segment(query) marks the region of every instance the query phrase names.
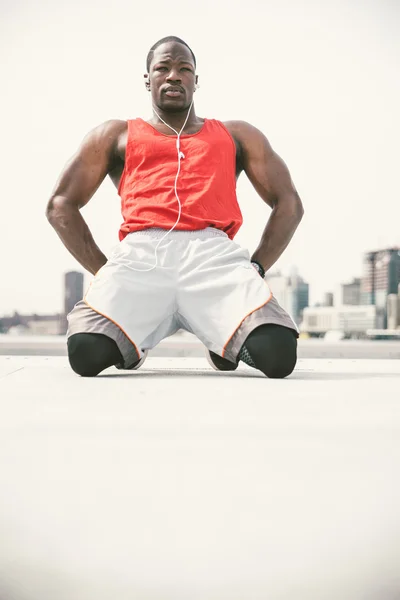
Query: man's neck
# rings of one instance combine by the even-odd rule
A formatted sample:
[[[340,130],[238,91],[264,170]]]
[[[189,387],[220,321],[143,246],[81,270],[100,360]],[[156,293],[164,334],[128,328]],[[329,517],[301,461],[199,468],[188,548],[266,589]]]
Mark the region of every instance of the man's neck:
[[[189,107],[183,111],[175,112],[168,111],[164,111],[156,107],[153,108],[154,112],[153,116],[150,122],[154,125],[158,125],[165,126],[166,123],[170,127],[179,132],[184,124],[187,117],[185,129],[189,129],[199,123],[199,121],[195,113],[194,105],[192,106],[188,118],[187,118]],[[165,123],[164,125],[163,120]]]

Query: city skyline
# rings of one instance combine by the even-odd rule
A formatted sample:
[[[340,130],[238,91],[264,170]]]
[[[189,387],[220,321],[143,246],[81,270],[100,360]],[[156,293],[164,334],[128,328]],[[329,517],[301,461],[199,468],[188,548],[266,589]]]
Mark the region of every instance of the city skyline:
[[[396,247],[369,251],[363,254],[363,277],[353,277],[351,281],[341,283],[339,293],[325,292],[323,303],[309,304],[309,286],[295,267],[287,275],[279,271],[269,272],[268,284],[280,305],[288,312],[298,327],[302,335],[321,337],[328,332],[336,332],[336,335],[360,338],[381,336],[400,336],[400,249]],[[0,333],[22,334],[65,335],[67,328],[67,316],[84,294],[84,274],[80,271],[64,272],[64,312],[48,315],[28,314],[22,315],[15,311],[11,316],[0,315]]]
[[[27,315],[66,314],[72,309],[72,305],[66,308],[68,301],[67,299],[71,293],[66,282],[71,275],[74,281],[77,275],[80,280],[79,289],[85,290],[91,275],[81,268],[77,268],[60,274],[61,296],[61,302],[62,306],[49,312],[38,311],[21,311],[14,309],[7,313],[0,313],[0,317],[9,317],[15,314]],[[365,273],[361,272],[359,276],[353,274],[352,276],[345,280],[344,279],[334,284],[328,289],[324,291],[322,297],[316,301],[307,303],[309,307],[316,307],[326,305],[326,297],[331,296],[336,304],[338,295],[342,295],[342,288],[354,286],[357,282],[360,287]],[[273,288],[273,280],[282,276],[283,277],[289,279],[294,276],[298,276],[301,281],[309,286],[309,282],[303,279],[301,270],[295,265],[291,265],[289,269],[282,270],[274,266],[268,273],[270,277],[270,282]],[[364,261],[367,254],[374,254],[384,252],[387,250],[398,250],[400,254],[400,246],[374,249],[370,249],[362,255],[361,260]],[[338,304],[362,304],[361,301],[347,303],[340,299]],[[80,297],[75,299],[75,303]],[[268,274],[266,278],[268,281]]]
[[[2,9],[0,47],[5,57],[2,81],[7,81],[2,98],[4,107],[0,116],[4,141],[1,151],[7,175],[0,182],[0,190],[5,206],[0,224],[1,287],[0,292],[0,315],[18,312],[51,313],[62,309],[62,273],[82,269],[61,243],[44,216],[46,203],[61,169],[89,129],[110,118],[150,117],[151,109],[143,83],[145,55],[155,40],[169,34],[179,35],[191,45],[197,57],[200,88],[195,97],[197,114],[211,118],[247,120],[262,130],[288,165],[305,207],[305,216],[289,247],[272,269],[288,272],[293,264],[310,285],[310,304],[315,304],[341,283],[362,275],[362,255],[369,250],[400,245],[400,204],[397,190],[400,84],[397,74],[400,55],[399,7],[389,2],[338,2],[329,7],[307,0],[299,6],[294,0],[285,0],[280,4],[250,0],[245,11],[240,3],[211,4],[214,20],[206,19],[206,10],[192,22],[183,3],[172,19],[162,1],[142,9],[141,22],[152,22],[152,29],[130,27],[138,19],[133,6],[125,0],[117,0],[113,17],[106,5],[82,0],[78,12],[65,5],[49,5],[40,0],[33,7],[23,0]],[[97,243],[107,256],[117,239],[121,219],[117,191],[107,179],[83,212]],[[238,197],[245,222],[235,240],[252,252],[257,245],[270,212],[242,174],[238,183]],[[233,24],[226,28],[225,12],[229,11]],[[91,278],[85,273],[85,286]]]

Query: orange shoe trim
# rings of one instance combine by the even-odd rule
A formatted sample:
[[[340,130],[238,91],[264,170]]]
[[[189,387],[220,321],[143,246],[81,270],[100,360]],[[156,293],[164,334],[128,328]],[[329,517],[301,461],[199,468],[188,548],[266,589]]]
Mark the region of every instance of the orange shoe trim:
[[[269,303],[273,295],[270,291],[270,295],[266,302],[265,302],[256,308],[251,311],[243,318],[230,337],[224,346],[222,354],[222,357],[224,357],[227,347],[234,336],[243,323],[249,316]]]

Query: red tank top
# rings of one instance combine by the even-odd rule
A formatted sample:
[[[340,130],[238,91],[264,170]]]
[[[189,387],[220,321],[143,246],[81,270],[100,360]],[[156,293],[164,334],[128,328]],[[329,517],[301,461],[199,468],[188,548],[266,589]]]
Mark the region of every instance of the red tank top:
[[[177,184],[177,189],[182,207],[181,216],[175,230],[199,230],[210,226],[223,230],[232,240],[239,229],[243,221],[236,195],[236,150],[234,141],[229,132],[220,121],[206,119],[200,131],[196,133],[181,136],[180,148],[186,157],[181,160],[181,169]],[[140,118],[128,121],[128,132],[124,170],[119,185],[118,192],[121,198],[123,222],[118,236],[121,241],[128,233],[154,227],[169,230],[178,219],[179,205],[173,188],[178,167],[176,143],[177,136],[161,134],[152,126]]]

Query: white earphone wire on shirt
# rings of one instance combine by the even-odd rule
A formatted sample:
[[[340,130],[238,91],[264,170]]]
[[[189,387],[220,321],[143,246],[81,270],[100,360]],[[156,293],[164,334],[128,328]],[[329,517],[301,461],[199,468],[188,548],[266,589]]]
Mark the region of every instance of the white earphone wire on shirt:
[[[178,168],[175,179],[174,185],[174,189],[175,195],[177,199],[179,208],[178,213],[178,217],[172,228],[167,231],[159,240],[155,248],[155,254],[156,262],[151,268],[147,269],[137,269],[133,267],[130,267],[132,270],[140,272],[148,272],[156,268],[158,264],[157,250],[162,241],[166,238],[169,233],[173,231],[176,226],[179,222],[181,215],[182,207],[180,199],[178,194],[177,187],[178,178],[180,173],[181,163],[181,159],[186,157],[180,150],[180,137],[185,126],[187,122],[193,105],[193,98],[186,117],[186,118],[179,132],[163,120],[162,118],[155,109],[154,106],[152,107],[154,112],[157,116],[166,126],[177,134],[176,146],[177,150],[178,160]]]

